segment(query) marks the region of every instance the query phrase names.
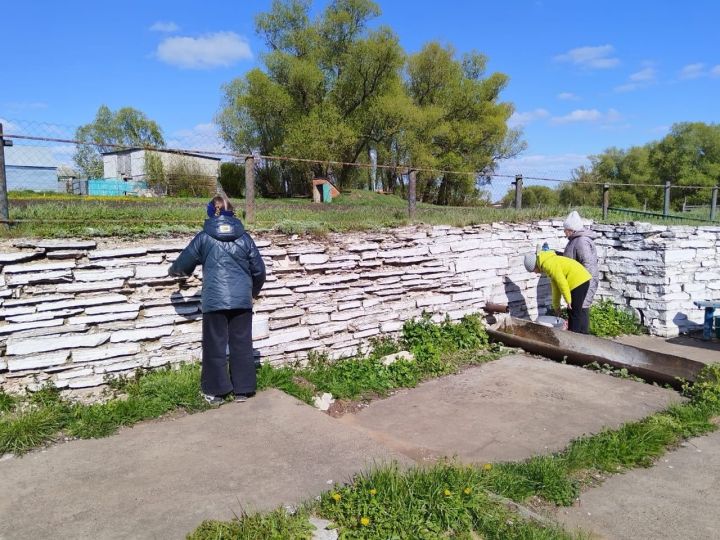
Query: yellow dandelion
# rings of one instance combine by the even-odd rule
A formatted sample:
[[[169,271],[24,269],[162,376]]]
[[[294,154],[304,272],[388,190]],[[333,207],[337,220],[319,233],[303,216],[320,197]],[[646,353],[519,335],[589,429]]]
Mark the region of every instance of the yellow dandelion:
[[[333,499],[337,502],[341,500],[342,496],[338,493],[334,493],[332,496]]]
[[[483,465],[483,470],[488,471],[492,470],[492,464],[488,463],[487,463]]]
[[[360,520],[360,524],[363,526],[368,526],[370,523],[370,519],[367,517],[362,517]]]
[[[448,497],[452,495],[452,493],[449,489],[445,489],[443,493],[444,495],[444,496]]]
[[[471,494],[472,489],[470,487],[466,487],[464,490],[464,494],[467,495]]]
[[[369,494],[372,496],[375,496],[377,494],[377,490],[374,488],[373,488],[369,490]]]

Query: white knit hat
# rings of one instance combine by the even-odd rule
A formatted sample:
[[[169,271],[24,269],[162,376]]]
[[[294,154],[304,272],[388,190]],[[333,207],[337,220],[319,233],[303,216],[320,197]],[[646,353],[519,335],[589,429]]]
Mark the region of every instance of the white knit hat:
[[[537,263],[537,257],[536,253],[527,253],[524,258],[524,266],[528,272],[532,272],[535,270]]]
[[[580,231],[584,229],[584,225],[580,216],[577,211],[572,211],[565,220],[563,225],[565,229],[573,231]]]

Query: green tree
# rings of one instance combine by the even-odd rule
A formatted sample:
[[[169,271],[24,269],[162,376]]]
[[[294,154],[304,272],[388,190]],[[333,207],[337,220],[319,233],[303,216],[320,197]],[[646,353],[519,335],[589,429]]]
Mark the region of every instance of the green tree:
[[[120,145],[126,147],[142,146],[161,147],[165,145],[161,128],[142,112],[130,107],[125,107],[114,112],[103,104],[98,110],[94,121],[90,123],[79,127],[76,131],[75,138],[85,144],[78,144],[73,159],[84,175],[90,178],[98,178],[103,176],[103,166],[101,153],[117,149],[114,145]]]
[[[524,186],[522,194],[522,204],[523,208],[551,207],[559,205],[559,192],[547,186]],[[501,203],[504,207],[509,208],[514,206],[515,196],[515,189],[511,188],[502,199]]]
[[[590,157],[591,166],[578,168],[573,175],[575,181],[560,188],[560,204],[576,205],[599,204],[601,197],[601,187],[590,183],[625,184],[611,187],[610,204],[617,207],[662,209],[664,196],[662,187],[656,187],[669,181],[676,186],[701,186],[693,189],[672,190],[672,206],[679,209],[685,200],[691,204],[708,204],[712,186],[720,184],[720,125],[696,122],[675,124],[668,135],[662,139],[626,149],[610,148],[599,154]]]
[[[245,189],[245,168],[244,164],[225,162],[220,165],[220,171],[219,182],[226,194],[230,197],[237,198],[242,197]]]
[[[468,174],[420,177],[422,199],[434,202],[461,203],[478,195],[474,172],[493,168],[497,159],[515,154],[521,147],[518,133],[507,129],[507,122],[513,108],[497,100],[508,79],[499,73],[484,77],[485,58],[475,52],[459,60],[452,49],[433,44],[408,60],[393,30],[383,26],[370,28],[369,23],[381,13],[378,5],[369,0],[333,0],[316,18],[311,18],[309,0],[274,0],[269,11],[256,17],[256,29],[269,49],[263,57],[264,69],[255,69],[225,85],[223,102],[216,119],[223,139],[233,148],[245,154],[255,150],[264,155],[276,154],[321,161],[314,163],[260,161],[258,173],[261,192],[280,189],[288,193],[307,192],[312,176],[332,176],[341,187],[368,185],[368,171],[351,165],[331,165],[329,161],[367,165],[371,148],[377,152],[379,162],[398,164],[398,170],[382,170],[380,176],[386,190],[402,186],[402,164],[460,169]],[[435,69],[430,77],[424,73],[426,66]]]

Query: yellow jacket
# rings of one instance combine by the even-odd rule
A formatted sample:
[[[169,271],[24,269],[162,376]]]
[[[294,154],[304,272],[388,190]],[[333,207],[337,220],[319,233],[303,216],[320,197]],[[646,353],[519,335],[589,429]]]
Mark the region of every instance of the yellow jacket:
[[[564,298],[568,306],[571,304],[571,290],[591,280],[592,276],[585,268],[582,264],[573,259],[558,255],[552,251],[540,251],[537,255],[537,267],[550,278],[552,287],[552,299],[553,309],[560,309],[560,295]]]

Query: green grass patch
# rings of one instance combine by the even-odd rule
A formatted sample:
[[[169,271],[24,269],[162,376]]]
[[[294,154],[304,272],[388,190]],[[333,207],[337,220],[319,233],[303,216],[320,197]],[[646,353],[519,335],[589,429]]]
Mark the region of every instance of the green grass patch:
[[[283,509],[278,509],[268,513],[258,513],[246,515],[241,518],[226,522],[214,521],[203,522],[195,531],[187,536],[187,540],[233,540],[238,539],[261,540],[311,540],[314,528],[308,520],[309,516],[308,512],[302,509],[292,515]]]
[[[620,335],[634,334],[638,334],[642,333],[642,327],[634,314],[628,311],[616,307],[610,300],[606,299],[592,305],[590,309],[590,322],[589,329],[591,334],[601,337],[616,337]]]
[[[328,391],[338,398],[350,399],[385,394],[394,388],[415,386],[423,379],[457,371],[460,366],[483,362],[498,357],[496,350],[488,348],[487,335],[479,317],[466,317],[456,324],[447,320],[439,324],[432,323],[427,317],[406,323],[401,339],[383,338],[372,340],[369,353],[353,358],[331,361],[324,355],[312,354],[308,365],[274,367],[266,364],[258,370],[258,389],[277,388],[307,403],[312,403],[315,394]],[[7,452],[21,454],[50,442],[61,432],[71,437],[94,438],[109,436],[121,428],[177,410],[191,413],[205,410],[209,407],[200,395],[200,364],[185,364],[175,368],[164,368],[109,382],[111,389],[121,396],[96,404],[71,403],[63,398],[57,389],[47,386],[23,399],[0,392],[0,454]],[[388,366],[381,364],[380,358],[402,348],[411,349],[416,355],[417,361],[400,361]]]

